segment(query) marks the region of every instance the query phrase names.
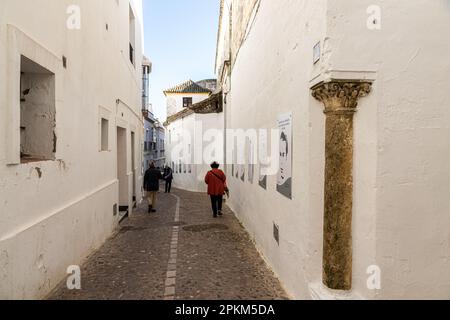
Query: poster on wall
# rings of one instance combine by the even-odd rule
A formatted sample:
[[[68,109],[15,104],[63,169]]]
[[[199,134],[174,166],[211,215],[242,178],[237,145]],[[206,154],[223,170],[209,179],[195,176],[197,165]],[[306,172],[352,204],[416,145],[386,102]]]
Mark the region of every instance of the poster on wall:
[[[248,180],[252,185],[254,181],[254,158],[253,153],[254,153],[252,141],[249,138],[247,141],[247,149],[248,147],[247,154],[248,174]]]
[[[235,164],[236,162],[235,169],[236,179],[240,179],[241,174],[242,170],[242,167],[240,163],[239,164],[238,156],[238,152],[236,149],[235,153],[236,152],[235,158],[236,160]]]
[[[259,184],[259,186],[266,190],[267,190],[267,175],[263,175],[262,172],[262,166],[260,169]]]
[[[292,137],[292,114],[285,114],[278,117],[279,139],[279,145],[280,151],[279,166],[277,184],[277,191],[288,198],[292,200],[292,164],[293,160]]]
[[[234,179],[235,175],[235,150],[233,150],[232,161],[232,166],[231,164],[232,170],[232,176]]]
[[[259,171],[259,186],[266,190],[267,190],[267,176],[264,172],[265,167],[262,161],[266,161],[267,155],[267,147],[268,143],[267,136],[267,131],[265,130],[260,130],[259,136],[260,144],[260,148]]]

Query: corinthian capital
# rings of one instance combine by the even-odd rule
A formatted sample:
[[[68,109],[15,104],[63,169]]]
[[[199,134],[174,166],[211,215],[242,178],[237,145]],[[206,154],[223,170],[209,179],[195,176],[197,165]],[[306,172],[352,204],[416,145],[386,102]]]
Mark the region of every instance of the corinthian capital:
[[[359,98],[367,96],[371,91],[372,84],[369,82],[347,81],[333,81],[325,83],[321,83],[312,88],[312,97],[325,104],[325,113],[341,113],[356,112]]]

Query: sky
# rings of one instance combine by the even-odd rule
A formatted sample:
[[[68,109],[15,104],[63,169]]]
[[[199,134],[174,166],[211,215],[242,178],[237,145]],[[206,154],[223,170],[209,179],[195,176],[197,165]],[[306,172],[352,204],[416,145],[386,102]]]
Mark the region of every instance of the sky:
[[[214,71],[218,23],[220,11],[220,0],[144,0],[144,29],[145,55],[152,61],[153,70],[150,76],[150,99],[156,117],[162,121],[166,120],[166,99],[162,91],[188,80],[199,81],[205,79],[215,78]]]

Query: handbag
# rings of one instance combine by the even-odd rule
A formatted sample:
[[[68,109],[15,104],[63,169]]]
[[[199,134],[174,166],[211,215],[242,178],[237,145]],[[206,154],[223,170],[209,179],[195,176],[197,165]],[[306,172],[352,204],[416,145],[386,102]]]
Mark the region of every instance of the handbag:
[[[229,199],[230,197],[230,191],[227,185],[226,184],[226,183],[222,178],[217,175],[212,171],[209,172],[211,173],[217,178],[225,184],[225,194],[226,194]]]

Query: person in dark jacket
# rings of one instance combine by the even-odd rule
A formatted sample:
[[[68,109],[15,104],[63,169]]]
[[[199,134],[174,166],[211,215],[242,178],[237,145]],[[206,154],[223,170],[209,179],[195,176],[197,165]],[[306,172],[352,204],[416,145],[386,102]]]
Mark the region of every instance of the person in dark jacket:
[[[166,183],[165,186],[165,193],[171,193],[171,189],[173,180],[173,170],[168,166],[167,166],[164,171],[164,179]]]
[[[226,177],[225,173],[219,169],[220,165],[215,161],[211,166],[212,170],[208,172],[205,178],[205,182],[208,186],[208,195],[210,196],[212,205],[214,219],[218,217],[218,216],[222,216],[223,197],[228,188],[227,189]]]
[[[159,191],[159,184],[162,177],[161,171],[156,169],[154,163],[152,163],[149,168],[146,172],[144,178],[144,189],[147,193],[147,197],[149,204],[149,208],[148,213],[156,212],[155,207],[156,209],[157,194]]]

